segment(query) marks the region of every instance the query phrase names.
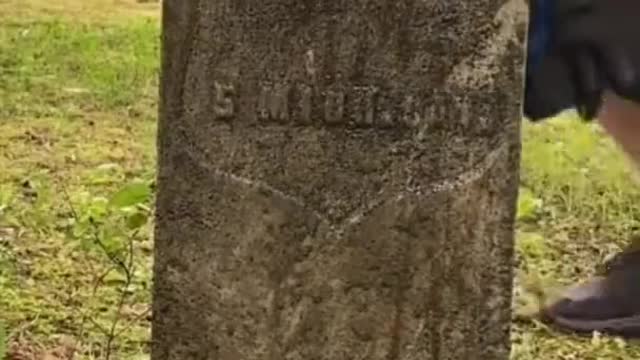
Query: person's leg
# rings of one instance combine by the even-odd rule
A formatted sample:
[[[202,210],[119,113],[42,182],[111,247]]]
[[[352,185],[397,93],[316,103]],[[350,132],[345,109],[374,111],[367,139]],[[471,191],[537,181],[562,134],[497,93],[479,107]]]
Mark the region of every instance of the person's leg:
[[[606,93],[604,97],[603,107],[597,119],[601,125],[613,139],[631,159],[639,169],[640,167],[640,105],[627,100],[622,99],[610,93]]]
[[[640,252],[636,241],[632,241],[626,249],[614,259],[607,273],[566,290],[560,300],[550,305],[542,311],[543,318],[564,329],[588,333],[596,330],[626,337],[640,337]],[[627,101],[609,93],[604,96],[603,108],[598,116],[598,121],[608,134],[629,157],[640,170],[640,105]]]

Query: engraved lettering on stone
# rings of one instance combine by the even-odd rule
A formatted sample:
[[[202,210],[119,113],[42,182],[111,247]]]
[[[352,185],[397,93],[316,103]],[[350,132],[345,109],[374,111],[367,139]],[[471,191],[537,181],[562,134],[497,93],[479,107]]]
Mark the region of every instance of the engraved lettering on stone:
[[[461,123],[465,128],[469,126],[470,120],[470,116],[469,105],[467,101],[461,100],[460,102],[459,100],[460,112],[460,117]]]
[[[259,120],[264,121],[272,121],[284,123],[289,120],[289,103],[288,99],[290,86],[285,83],[278,83],[274,84],[266,83],[261,88],[258,98],[257,109],[257,115]]]
[[[214,82],[215,94],[214,108],[213,108],[215,117],[218,119],[228,119],[234,116],[235,108],[233,97],[235,94],[235,87],[231,84],[222,84],[216,81]]]
[[[452,116],[460,118],[461,122],[456,122],[457,126],[467,127],[473,119],[473,129],[481,130],[491,120],[485,118],[471,119],[472,114],[468,99],[455,98],[450,91],[438,91],[424,98],[416,94],[410,93],[386,95],[377,86],[365,85],[353,86],[349,88],[340,88],[335,85],[320,93],[309,83],[305,81],[295,83],[266,81],[261,83],[258,93],[256,113],[259,120],[264,123],[283,124],[290,122],[305,126],[314,125],[314,116],[324,116],[323,124],[342,126],[352,125],[362,128],[393,129],[401,131],[413,130],[417,139],[423,139],[427,132],[447,130],[451,125],[443,120]],[[216,83],[216,116],[232,116],[234,112],[233,93],[233,86],[227,86]]]
[[[270,97],[269,107],[270,111],[270,115],[273,120],[283,123],[289,121],[289,105],[288,101],[289,89],[289,85],[285,83],[283,84],[276,84],[273,92]]]
[[[478,107],[478,112],[476,112],[480,115],[475,119],[474,120],[477,124],[477,128],[481,131],[488,129],[489,121],[490,121],[487,116],[482,114],[488,114],[492,113],[487,109],[484,107],[487,107],[487,104],[476,104],[477,109]]]
[[[377,111],[377,115],[375,123],[377,127],[388,128],[394,125],[393,113],[389,108],[390,104],[387,98],[383,98],[381,97],[380,101],[377,105],[379,111]]]
[[[298,85],[300,100],[299,107],[300,113],[297,121],[303,124],[311,124],[312,120],[311,116],[312,112],[312,88],[306,84]]]
[[[304,60],[305,68],[307,75],[312,79],[310,80],[315,80],[317,68],[316,68],[314,56],[314,51],[310,49],[305,53]]]
[[[489,121],[487,117],[482,115],[478,117],[479,128],[482,130],[486,130],[488,127],[488,125]]]
[[[413,95],[406,96],[402,105],[402,114],[401,118],[402,124],[409,128],[416,128],[419,124],[421,120],[421,115],[419,107],[419,103]]]
[[[378,124],[379,123],[380,127],[387,128],[393,126],[393,115],[391,111],[389,110],[383,110],[380,115]]]
[[[445,111],[448,111],[445,104],[445,97],[441,93],[437,93],[433,95],[430,101],[429,110],[431,119],[430,124],[433,128],[440,128],[443,124],[442,119],[446,119]]]
[[[353,104],[354,106],[353,120],[356,125],[369,127],[373,125],[375,114],[375,100],[378,90],[376,87],[369,87],[359,86],[354,88]]]
[[[259,120],[265,121],[269,119],[269,112],[268,107],[269,99],[271,92],[271,84],[266,83],[261,86],[260,91],[257,102],[257,116]]]
[[[434,100],[428,100],[428,102],[422,106],[422,120],[418,127],[418,132],[416,135],[416,139],[419,141],[423,141],[433,127],[437,118],[438,114],[436,107],[432,101]]]
[[[344,110],[345,94],[341,91],[327,90],[325,94],[324,113],[325,118],[325,122],[329,124],[336,124],[342,122],[344,118]]]

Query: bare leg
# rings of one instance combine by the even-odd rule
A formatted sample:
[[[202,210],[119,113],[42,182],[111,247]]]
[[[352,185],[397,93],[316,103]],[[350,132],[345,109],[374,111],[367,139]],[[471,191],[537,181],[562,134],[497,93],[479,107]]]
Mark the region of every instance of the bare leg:
[[[606,93],[604,99],[604,105],[599,116],[599,122],[608,133],[637,166],[640,167],[640,105],[631,102],[620,98],[610,93]]]
[[[621,253],[617,264],[603,277],[595,278],[566,290],[561,300],[542,310],[543,317],[564,329],[588,333],[595,330],[625,337],[640,337],[640,288],[637,284],[640,277],[640,252],[633,250]],[[600,124],[628,156],[640,170],[640,105],[622,99],[608,92],[604,99],[604,105],[598,117]]]

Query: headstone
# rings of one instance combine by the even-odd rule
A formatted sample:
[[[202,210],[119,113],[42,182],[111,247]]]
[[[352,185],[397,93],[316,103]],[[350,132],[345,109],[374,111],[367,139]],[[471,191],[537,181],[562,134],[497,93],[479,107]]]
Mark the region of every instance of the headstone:
[[[394,0],[259,0],[164,0],[163,50],[152,345],[153,360],[215,359],[220,360],[464,359],[491,360],[508,359],[512,277],[513,227],[518,181],[520,107],[526,4],[515,0]]]

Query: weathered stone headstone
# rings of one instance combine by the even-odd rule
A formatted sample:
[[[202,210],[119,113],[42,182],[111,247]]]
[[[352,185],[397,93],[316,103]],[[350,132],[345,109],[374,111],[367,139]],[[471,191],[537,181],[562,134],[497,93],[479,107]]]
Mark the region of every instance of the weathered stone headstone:
[[[513,227],[518,178],[522,48],[527,6],[519,1],[491,0],[336,0],[332,1],[292,0],[164,0],[163,52],[152,357],[156,360],[216,359],[223,360],[459,359],[492,360],[508,358],[512,272]]]

